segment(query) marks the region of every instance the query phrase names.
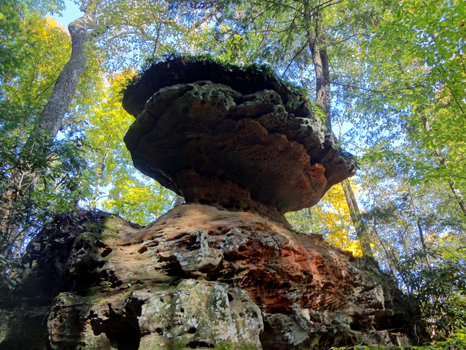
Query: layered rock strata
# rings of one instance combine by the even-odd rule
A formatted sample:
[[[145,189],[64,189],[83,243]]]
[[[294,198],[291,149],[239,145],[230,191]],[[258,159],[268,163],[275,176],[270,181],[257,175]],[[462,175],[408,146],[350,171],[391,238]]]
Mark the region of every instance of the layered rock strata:
[[[211,206],[190,204],[177,207],[148,227],[135,227],[116,217],[103,214],[78,223],[61,243],[55,238],[53,249],[44,250],[20,289],[0,303],[0,317],[3,321],[0,336],[0,349],[142,349],[278,349],[328,349],[336,345],[406,343],[415,312],[389,277],[382,273],[372,259],[355,257],[329,245],[318,235],[309,236],[293,232],[254,213],[225,211]],[[23,334],[25,329],[32,333]]]

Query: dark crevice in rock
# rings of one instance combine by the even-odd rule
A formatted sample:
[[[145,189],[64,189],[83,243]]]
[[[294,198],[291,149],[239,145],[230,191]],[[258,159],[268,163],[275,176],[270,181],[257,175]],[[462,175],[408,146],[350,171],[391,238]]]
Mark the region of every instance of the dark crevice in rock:
[[[129,303],[125,306],[124,313],[119,313],[112,309],[112,305],[109,305],[108,318],[102,321],[101,318],[91,319],[91,323],[92,329],[95,335],[99,335],[104,332],[113,346],[120,350],[135,350],[139,349],[141,337],[141,332],[138,321],[138,317],[141,316],[141,302],[133,299],[131,303]]]
[[[194,349],[197,348],[213,348],[216,347],[212,344],[207,342],[201,341],[190,341],[187,345],[187,347]]]

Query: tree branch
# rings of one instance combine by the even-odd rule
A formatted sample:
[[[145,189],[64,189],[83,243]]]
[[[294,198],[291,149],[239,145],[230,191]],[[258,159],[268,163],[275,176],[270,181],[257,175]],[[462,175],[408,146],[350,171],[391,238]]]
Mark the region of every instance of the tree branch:
[[[300,49],[293,57],[290,61],[286,68],[282,74],[281,77],[283,78],[285,74],[298,55],[306,48],[308,44],[307,41],[305,43]]]
[[[262,0],[264,1],[275,5],[289,8],[303,15],[304,16],[305,14],[301,11],[294,7],[290,5],[278,2],[275,2],[271,0]],[[329,0],[331,1],[333,0]]]

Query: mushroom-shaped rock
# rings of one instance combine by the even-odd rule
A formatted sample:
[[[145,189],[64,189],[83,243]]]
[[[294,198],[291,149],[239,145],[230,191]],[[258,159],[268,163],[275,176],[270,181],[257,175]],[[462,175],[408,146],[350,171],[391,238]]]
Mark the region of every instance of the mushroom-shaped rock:
[[[144,73],[137,84],[129,86],[124,95],[123,107],[137,118],[124,138],[132,157],[135,167],[173,191],[184,196],[187,202],[198,202],[204,204],[217,204],[225,208],[258,211],[278,221],[284,221],[283,213],[313,206],[319,201],[329,188],[354,174],[355,166],[350,158],[342,154],[324,121],[315,112],[302,96],[269,74],[226,67],[211,61],[188,62],[182,58],[154,65]]]

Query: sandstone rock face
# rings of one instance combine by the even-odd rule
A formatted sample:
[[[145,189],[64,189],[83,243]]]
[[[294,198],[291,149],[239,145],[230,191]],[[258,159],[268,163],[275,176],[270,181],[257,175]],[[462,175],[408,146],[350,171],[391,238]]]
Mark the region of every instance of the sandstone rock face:
[[[118,218],[104,214],[75,225],[67,239],[44,251],[20,289],[0,301],[0,349],[193,349],[239,349],[243,347],[254,349],[328,349],[332,346],[401,343],[411,333],[414,311],[391,280],[381,272],[372,259],[354,257],[349,253],[331,247],[318,235],[308,236],[291,231],[254,213],[228,211],[205,205],[180,205],[145,228],[133,226]],[[22,335],[26,329],[33,332],[34,336]]]
[[[354,174],[355,168],[353,162],[339,151],[325,124],[302,98],[297,96],[276,80],[269,82],[262,76],[262,87],[256,75],[239,76],[230,72],[218,72],[216,76],[211,73],[217,66],[204,69],[202,64],[171,62],[156,66],[147,72],[136,86],[129,88],[125,94],[125,108],[138,117],[125,136],[126,144],[131,153],[135,167],[168,188],[185,197],[186,201],[217,205],[234,210],[251,210],[262,213],[282,223],[287,223],[281,214],[315,205],[330,187]],[[213,80],[195,81],[200,73],[191,71],[196,67]],[[141,103],[141,95],[149,99]],[[248,77],[252,84],[244,83]]]

